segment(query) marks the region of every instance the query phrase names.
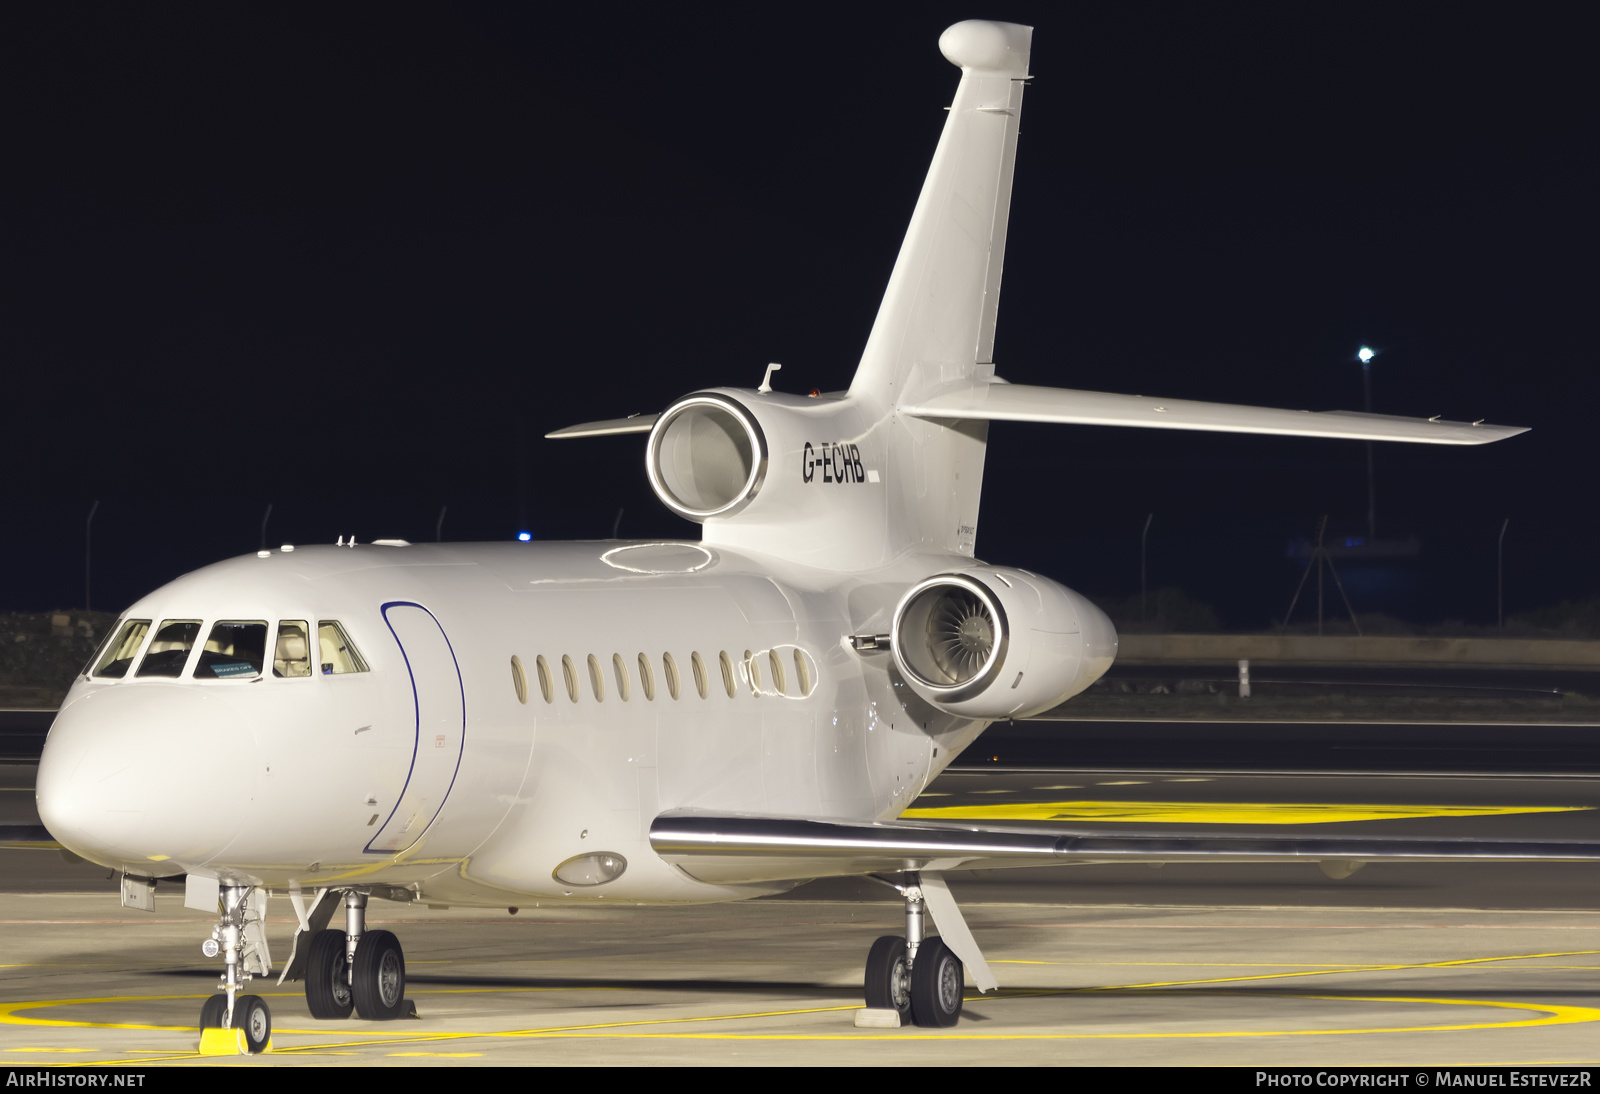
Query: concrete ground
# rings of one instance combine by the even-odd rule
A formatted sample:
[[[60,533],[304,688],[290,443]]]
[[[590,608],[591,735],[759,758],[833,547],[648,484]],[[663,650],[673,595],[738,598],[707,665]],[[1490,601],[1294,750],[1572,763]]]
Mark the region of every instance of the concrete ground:
[[[1362,1065],[1593,1063],[1600,1055],[1600,870],[1564,864],[1414,866],[1378,864],[1335,882],[1310,865],[1065,867],[952,876],[951,886],[1004,987],[996,996],[969,991],[964,1020],[952,1030],[856,1030],[863,955],[876,935],[899,930],[900,908],[881,887],[855,880],[817,881],[782,898],[700,908],[521,908],[518,913],[373,903],[369,919],[402,939],[419,1020],[383,1024],[311,1021],[298,986],[257,982],[276,1023],[272,1055],[221,1060],[229,1066],[455,1063],[1149,1064]],[[210,928],[206,915],[183,909],[181,888],[160,886],[154,914],[121,909],[103,869],[65,863],[52,851],[0,851],[0,1065],[197,1063],[195,1022],[219,970],[198,951]],[[1412,816],[1295,827],[1301,832],[1340,830],[1595,839],[1600,820],[1600,781],[1592,778],[1442,778],[1059,770],[971,772],[944,776],[917,805],[954,808],[1009,802],[1117,802],[1128,810],[1231,802],[1233,821],[1275,830],[1283,803],[1406,804]],[[0,767],[0,820],[25,823],[32,770]],[[285,900],[269,907],[272,944],[286,950],[293,923]],[[1500,809],[1483,815],[1443,815],[1437,805]]]

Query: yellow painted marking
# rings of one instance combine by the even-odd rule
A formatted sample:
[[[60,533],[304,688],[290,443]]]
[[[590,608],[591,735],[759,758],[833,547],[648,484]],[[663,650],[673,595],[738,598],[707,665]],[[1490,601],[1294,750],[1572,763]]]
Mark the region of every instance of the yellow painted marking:
[[[1294,993],[1272,997],[1335,1002],[1385,1002],[1485,1008],[1542,1015],[1498,1021],[1408,1026],[1270,1030],[1206,1030],[1185,1032],[1099,1033],[938,1033],[915,1030],[886,1034],[838,1033],[759,1033],[660,1031],[651,1028],[853,1011],[859,1004],[611,1022],[504,1031],[466,1031],[388,1037],[339,1030],[345,1036],[368,1036],[365,1040],[273,1047],[279,1053],[346,1055],[338,1050],[450,1042],[471,1039],[539,1039],[562,1038],[676,1039],[763,1041],[829,1041],[884,1040],[907,1036],[970,1041],[1188,1039],[1442,1032],[1538,1027],[1600,1021],[1600,1009],[1555,1004],[1409,996],[1356,996]],[[1204,985],[1359,972],[1458,967],[1496,962],[1593,955],[1599,950],[1504,955],[1421,963],[1332,967],[1254,975],[1068,989],[1011,989],[979,1001],[1074,995],[1215,995],[1191,989]],[[193,1027],[172,1027],[20,1017],[16,1011],[79,1004],[203,998],[199,995],[114,997],[0,1004],[0,1024],[38,1025],[193,1032]],[[438,989],[427,994],[456,994],[572,990],[539,988]],[[327,1035],[328,1030],[277,1030],[281,1034]],[[392,1055],[471,1056],[475,1053],[392,1053]],[[163,1058],[173,1060],[199,1058],[181,1050]],[[599,983],[578,990],[620,990]],[[276,997],[299,996],[299,992],[279,992]]]
[[[1438,817],[1481,816],[1592,810],[1593,806],[1506,806],[1286,803],[1066,801],[910,808],[901,815],[902,819],[1012,820],[1056,821],[1069,820],[1180,823],[1240,824],[1303,824]]]
[[[447,1058],[457,1058],[480,1057],[484,1053],[476,1052],[431,1052],[415,1051],[413,1052],[400,1052],[386,1054],[391,1057],[424,1057]]]

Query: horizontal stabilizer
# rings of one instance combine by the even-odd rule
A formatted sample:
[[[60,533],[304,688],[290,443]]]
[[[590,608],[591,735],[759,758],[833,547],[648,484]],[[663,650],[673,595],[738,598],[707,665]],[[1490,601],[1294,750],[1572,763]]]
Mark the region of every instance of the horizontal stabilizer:
[[[919,417],[932,418],[1118,426],[1456,445],[1484,444],[1527,432],[1527,428],[1339,411],[1312,412],[1012,384],[998,382],[927,398],[900,408],[901,412]]]
[[[546,434],[546,439],[566,439],[639,433],[649,433],[660,414],[632,414],[625,418],[588,422],[562,428]]]
[[[651,846],[661,857],[703,881],[732,883],[929,869],[945,871],[1082,863],[1204,861],[1208,862],[1439,861],[1600,861],[1600,842],[1483,840],[1335,835],[1308,837],[1214,832],[1127,832],[1061,827],[984,829],[965,824],[887,822],[867,824],[830,822],[785,817],[706,815],[688,812],[659,815],[650,829]]]

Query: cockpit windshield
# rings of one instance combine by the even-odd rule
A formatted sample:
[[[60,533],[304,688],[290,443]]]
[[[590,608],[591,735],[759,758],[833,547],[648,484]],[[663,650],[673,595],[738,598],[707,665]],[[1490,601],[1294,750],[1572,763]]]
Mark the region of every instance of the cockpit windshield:
[[[114,679],[125,677],[150,627],[151,621],[133,619],[125,622],[119,634],[107,646],[93,673],[96,677]]]
[[[139,677],[155,677],[176,678],[181,676],[189,655],[198,637],[202,625],[200,620],[165,620],[158,629],[144,656],[137,673]]]
[[[200,656],[193,676],[198,679],[238,679],[260,677],[265,658],[267,624],[263,621],[218,621],[213,627]]]
[[[189,678],[202,681],[257,680],[268,674],[275,679],[298,679],[368,672],[370,668],[338,620],[281,619],[274,628],[266,619],[225,619],[212,622],[201,619],[167,618],[153,629],[151,619],[125,619],[109,632],[84,672],[106,682],[132,677],[139,679],[181,679],[194,658]],[[195,648],[203,634],[207,636],[197,653]]]

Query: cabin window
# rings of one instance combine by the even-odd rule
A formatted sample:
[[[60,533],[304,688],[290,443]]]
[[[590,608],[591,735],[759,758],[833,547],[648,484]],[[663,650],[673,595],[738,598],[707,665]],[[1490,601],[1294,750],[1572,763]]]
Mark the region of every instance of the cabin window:
[[[626,665],[620,654],[614,652],[612,662],[619,698],[626,703],[630,698],[630,683]]]
[[[547,661],[542,655],[537,655],[536,660],[536,671],[542,695],[547,704],[553,703],[553,685],[551,675]]]
[[[105,678],[122,678],[126,675],[137,652],[148,632],[152,621],[146,620],[128,620],[114,641],[109,645],[94,672],[95,676]]]
[[[758,664],[751,650],[744,650],[743,663],[752,695],[759,698],[761,685]]]
[[[696,689],[700,698],[705,699],[707,695],[707,683],[705,667],[698,650],[691,653],[691,666]]]
[[[241,679],[259,677],[265,660],[267,624],[263,621],[224,620],[214,624],[199,657],[193,676],[200,679]]]
[[[138,677],[176,678],[181,676],[188,657],[198,637],[202,623],[198,620],[164,620],[151,640],[137,673]]]
[[[802,697],[809,695],[812,687],[811,674],[806,656],[802,650],[797,647],[794,651],[793,657],[799,693]]]
[[[578,699],[578,684],[576,671],[570,656],[563,654],[562,659],[562,668],[565,687],[571,702],[576,703]]]
[[[664,673],[670,697],[674,700],[678,700],[680,693],[680,681],[676,663],[669,651],[663,654]]]
[[[592,691],[596,701],[604,701],[604,679],[600,664],[595,655],[591,654],[587,656],[587,668]]]
[[[782,695],[786,693],[786,684],[782,662],[776,650],[769,650],[768,659],[772,681],[772,686],[776,694]]]
[[[281,620],[278,625],[273,664],[273,676],[281,678],[308,678],[312,676],[309,645],[309,628],[307,622],[302,620]]]
[[[642,690],[647,701],[653,701],[655,693],[653,676],[650,661],[642,651],[638,656],[637,661]]]
[[[736,694],[736,688],[732,663],[726,651],[719,651],[719,658],[720,667],[726,693],[732,699]]]
[[[319,661],[322,675],[329,675],[364,672],[368,671],[368,666],[346,634],[338,621],[323,620],[318,623]]]
[[[512,655],[510,661],[514,691],[519,702],[525,705],[527,701],[527,678],[522,663],[517,655]]]

